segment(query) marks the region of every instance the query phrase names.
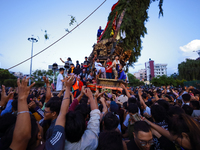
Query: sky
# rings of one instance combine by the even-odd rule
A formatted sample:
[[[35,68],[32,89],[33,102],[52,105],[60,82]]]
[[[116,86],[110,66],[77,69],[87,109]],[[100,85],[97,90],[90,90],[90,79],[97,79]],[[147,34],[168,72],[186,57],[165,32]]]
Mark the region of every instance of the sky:
[[[0,0],[0,68],[7,69],[28,58],[31,56],[31,43],[27,39],[33,35],[38,39],[38,43],[34,43],[33,50],[33,55],[42,50],[61,37],[66,33],[65,29],[68,28],[69,30],[76,26],[76,22],[73,26],[69,26],[70,19],[70,15],[75,16],[77,23],[79,23],[101,4],[105,0],[75,0],[71,1],[65,0],[56,1],[52,0],[38,0],[32,1],[22,0],[18,1],[14,0]],[[170,75],[178,71],[178,64],[182,62],[187,58],[195,59],[198,57],[198,53],[192,51],[200,50],[200,21],[199,17],[200,13],[200,0],[164,0],[163,6],[164,16],[159,18],[158,15],[159,11],[158,2],[152,2],[148,11],[149,17],[148,22],[145,23],[148,32],[142,40],[142,46],[141,55],[133,67],[129,67],[129,72],[133,73],[145,68],[145,63],[151,58],[157,64],[168,64],[167,69],[167,75]],[[37,69],[48,69],[48,65],[51,65],[56,62],[57,64],[62,65],[60,58],[65,60],[69,57],[71,57],[74,64],[78,60],[83,63],[85,56],[89,56],[92,51],[93,44],[96,43],[96,36],[99,26],[105,27],[106,25],[108,16],[111,10],[112,5],[118,1],[116,0],[107,0],[101,8],[96,11],[93,15],[75,30],[63,39],[47,50],[39,55],[33,58],[33,71]],[[21,72],[28,75],[30,71],[30,61],[25,62],[25,63],[10,70],[14,72]],[[49,40],[45,40],[44,35],[46,29],[49,36]]]

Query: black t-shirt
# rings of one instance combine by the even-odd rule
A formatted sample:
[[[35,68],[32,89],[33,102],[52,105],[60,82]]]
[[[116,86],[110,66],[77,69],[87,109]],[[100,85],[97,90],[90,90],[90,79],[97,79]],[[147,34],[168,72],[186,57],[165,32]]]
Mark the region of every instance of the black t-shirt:
[[[127,149],[130,150],[140,150],[136,144],[134,139],[131,139],[133,140],[129,140],[131,141],[127,143]]]
[[[90,63],[88,60],[86,61],[84,61],[84,65],[89,65]]]

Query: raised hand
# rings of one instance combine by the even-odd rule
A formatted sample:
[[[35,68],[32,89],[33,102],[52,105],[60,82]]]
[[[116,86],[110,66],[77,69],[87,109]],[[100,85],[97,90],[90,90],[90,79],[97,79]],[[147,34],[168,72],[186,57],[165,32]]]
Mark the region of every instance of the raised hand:
[[[31,108],[35,109],[37,106],[35,102],[36,101],[31,101],[28,105],[29,110]]]
[[[1,98],[1,102],[0,100],[1,105],[0,106],[2,106],[6,105],[6,104],[11,97],[12,97],[13,93],[14,92],[11,92],[7,95],[5,91],[5,87],[6,86],[2,85]]]
[[[81,95],[84,95],[84,93],[86,86],[82,86],[81,93]]]
[[[84,92],[87,97],[89,98],[93,98],[93,95],[90,89],[91,88],[85,88],[85,92]]]
[[[138,93],[138,95],[142,95],[142,90],[143,89],[139,88]]]
[[[124,84],[121,84],[121,88],[125,89],[125,88]]]
[[[27,86],[29,79],[28,77],[27,80],[25,76],[20,83],[20,81],[19,77],[17,81],[18,89],[18,98],[19,96],[18,101],[19,99],[22,100],[26,100],[29,94],[31,88],[34,86],[35,82],[33,83],[29,86]]]
[[[97,88],[95,95],[93,96],[97,98],[99,94],[99,90]]]
[[[69,76],[71,77],[68,77],[64,79],[64,83],[66,87],[70,87],[71,88],[74,83],[74,81],[75,77],[73,76]]]
[[[48,81],[48,77],[47,79],[44,75],[43,78],[43,79],[46,84],[50,84],[49,79]]]

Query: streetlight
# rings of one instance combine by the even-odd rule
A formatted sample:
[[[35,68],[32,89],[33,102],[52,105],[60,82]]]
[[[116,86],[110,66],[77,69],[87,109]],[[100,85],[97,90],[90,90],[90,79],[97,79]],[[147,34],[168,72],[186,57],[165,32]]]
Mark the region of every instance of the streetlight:
[[[29,86],[31,85],[31,79],[32,67],[32,63],[33,49],[33,43],[35,43],[39,41],[37,39],[33,37],[33,34],[32,37],[27,39],[31,42],[32,42],[31,56],[30,69],[30,73]]]
[[[52,69],[54,73],[53,80],[54,85],[55,83],[55,72],[58,68],[57,62],[56,64],[55,62],[52,66]]]
[[[199,56],[200,58],[200,50],[197,50],[192,52],[197,52],[197,53]]]

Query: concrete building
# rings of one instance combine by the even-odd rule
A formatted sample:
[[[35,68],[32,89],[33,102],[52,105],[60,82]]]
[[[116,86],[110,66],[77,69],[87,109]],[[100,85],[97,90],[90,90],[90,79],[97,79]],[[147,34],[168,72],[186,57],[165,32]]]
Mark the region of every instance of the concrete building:
[[[165,75],[167,75],[167,64],[155,64],[154,67],[154,73],[155,77]]]
[[[154,76],[154,62],[152,59],[151,61],[151,57],[148,62],[145,62],[145,67],[147,79],[147,81],[150,81]]]
[[[138,72],[134,73],[134,76],[138,79],[142,81],[146,81],[147,80],[146,71],[145,69],[140,69],[142,70],[138,70]]]
[[[154,64],[154,61],[150,58],[148,62],[145,63],[145,67],[147,79],[147,81],[151,81],[153,77],[161,76],[163,75],[167,75],[167,64]]]

